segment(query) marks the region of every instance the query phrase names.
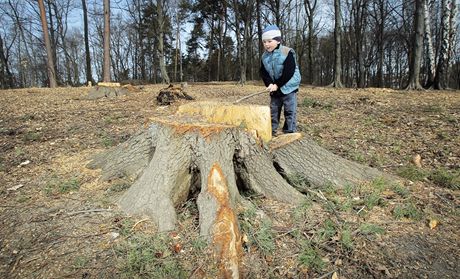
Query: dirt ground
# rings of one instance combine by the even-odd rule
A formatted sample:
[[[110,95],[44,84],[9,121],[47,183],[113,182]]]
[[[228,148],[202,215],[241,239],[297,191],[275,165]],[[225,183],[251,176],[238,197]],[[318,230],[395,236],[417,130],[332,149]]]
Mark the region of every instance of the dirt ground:
[[[310,196],[310,203],[297,207],[249,196],[253,208],[240,211],[241,228],[246,238],[241,276],[248,278],[458,278],[460,271],[460,201],[460,91],[398,91],[387,89],[343,89],[302,87],[298,97],[298,129],[327,149],[343,157],[406,178],[404,185],[362,185],[339,191],[332,189],[313,189],[325,199]],[[127,216],[117,208],[116,200],[132,182],[126,179],[106,182],[100,182],[100,171],[85,168],[92,156],[125,141],[136,132],[147,127],[150,117],[173,114],[180,103],[189,102],[184,100],[170,106],[156,106],[155,97],[163,85],[137,87],[126,96],[88,100],[88,88],[0,90],[0,278],[213,278],[216,271],[205,245],[199,237],[198,214],[192,198],[178,210],[178,230],[159,237],[149,220]],[[263,89],[258,83],[241,86],[228,83],[188,84],[187,93],[199,100],[232,101]],[[269,104],[266,94],[245,100],[245,103]],[[418,168],[412,161],[418,155],[421,160]]]

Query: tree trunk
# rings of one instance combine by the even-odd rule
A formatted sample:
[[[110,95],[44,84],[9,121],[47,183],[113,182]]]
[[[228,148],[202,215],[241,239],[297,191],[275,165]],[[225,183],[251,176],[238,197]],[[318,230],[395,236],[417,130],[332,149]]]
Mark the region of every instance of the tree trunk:
[[[104,0],[104,26],[103,47],[103,81],[106,82],[110,82],[111,80],[110,69],[110,0]]]
[[[157,1],[157,11],[158,29],[159,27],[158,34],[158,43],[159,43],[158,47],[159,63],[160,69],[162,76],[162,83],[170,84],[170,79],[168,75],[165,63],[164,39],[164,34],[165,16],[163,7],[164,3],[163,1]]]
[[[4,89],[9,88],[13,88],[14,86],[13,76],[9,68],[8,61],[8,47],[5,55],[2,36],[0,34],[0,72],[1,76],[0,83],[0,87]]]
[[[38,0],[38,6],[39,4],[41,22],[44,36],[45,45],[47,53],[47,67],[49,80],[49,84],[50,88],[54,88],[58,86],[57,85],[54,65],[52,52],[51,47],[51,45],[48,32],[45,9],[43,0]]]
[[[446,75],[448,64],[448,56],[449,46],[450,40],[449,42],[450,28],[450,20],[451,8],[452,1],[448,0],[442,0],[441,5],[442,10],[441,23],[441,47],[440,52],[438,56],[438,61],[436,69],[436,74],[434,80],[434,88],[440,90],[447,88],[447,75]]]
[[[313,49],[314,31],[314,18],[316,14],[316,9],[317,1],[304,0],[304,6],[307,18],[308,24],[308,29],[307,52],[307,57],[308,71],[309,69],[308,76],[308,83],[310,84],[314,84],[315,82],[315,74],[313,53],[314,53]]]
[[[423,4],[424,14],[425,37],[426,41],[426,60],[428,70],[428,74],[427,79],[424,86],[426,88],[430,88],[433,86],[436,69],[434,49],[432,40],[431,23],[431,18],[430,9],[429,5],[428,0],[424,0]]]
[[[341,54],[342,33],[341,14],[341,9],[340,0],[334,0],[335,22],[334,34],[335,46],[335,53],[334,76],[334,80],[331,86],[338,88],[342,88],[343,86],[341,80],[342,71]]]
[[[92,76],[91,63],[90,53],[89,42],[88,21],[87,10],[86,0],[82,0],[83,13],[84,27],[84,32],[85,52],[86,72],[86,80],[88,85],[90,82],[94,85],[94,81]]]
[[[412,57],[410,62],[409,77],[409,82],[406,89],[413,89],[418,90],[423,89],[420,83],[420,71],[423,46],[424,21],[423,14],[423,0],[415,0],[415,16],[414,27],[413,42]]]

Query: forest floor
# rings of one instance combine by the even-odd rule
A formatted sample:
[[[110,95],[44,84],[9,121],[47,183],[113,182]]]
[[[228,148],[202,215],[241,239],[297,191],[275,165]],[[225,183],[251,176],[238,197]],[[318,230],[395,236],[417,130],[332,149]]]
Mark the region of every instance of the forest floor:
[[[252,206],[239,213],[241,229],[245,237],[242,277],[251,278],[458,278],[460,273],[460,91],[401,91],[371,88],[363,90],[302,87],[298,97],[298,114],[299,130],[327,149],[343,157],[406,178],[404,185],[387,185],[382,181],[373,181],[366,185],[348,185],[341,189],[313,189],[324,198],[312,194],[304,205],[296,207],[257,197],[249,197]],[[133,182],[125,179],[104,182],[100,181],[100,171],[86,168],[91,156],[125,141],[136,132],[146,127],[153,116],[174,114],[179,103],[164,107],[156,106],[156,96],[163,85],[141,86],[126,96],[93,100],[86,99],[89,88],[28,89],[0,91],[0,278],[212,278],[216,271],[205,242],[199,236],[197,208],[193,198],[178,209],[178,230],[164,235],[155,234],[155,228],[148,219],[138,219],[125,215],[116,205],[117,199]],[[198,100],[232,101],[263,89],[260,84],[250,84],[243,87],[228,83],[189,84],[187,92]],[[267,95],[259,95],[244,102],[267,105],[269,101]],[[418,154],[422,166],[411,163]]]

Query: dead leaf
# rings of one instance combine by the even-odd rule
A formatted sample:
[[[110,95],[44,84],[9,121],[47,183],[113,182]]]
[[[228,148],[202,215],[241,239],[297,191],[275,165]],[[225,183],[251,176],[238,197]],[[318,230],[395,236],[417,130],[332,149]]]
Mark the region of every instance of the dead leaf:
[[[432,219],[429,221],[429,225],[430,229],[435,229],[438,225],[439,224],[438,220],[434,219]]]
[[[416,167],[420,168],[422,167],[421,160],[421,156],[418,154],[417,154],[412,158],[412,162]]]
[[[339,279],[339,277],[337,273],[338,272],[334,272],[331,278],[332,279]]]
[[[182,246],[180,245],[182,244],[176,243],[173,247],[174,252],[176,253],[180,253],[182,250]]]

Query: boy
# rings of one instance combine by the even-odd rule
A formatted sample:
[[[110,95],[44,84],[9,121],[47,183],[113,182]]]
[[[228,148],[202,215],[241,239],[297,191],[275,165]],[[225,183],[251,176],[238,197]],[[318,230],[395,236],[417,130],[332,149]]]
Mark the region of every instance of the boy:
[[[282,129],[284,133],[292,133],[296,131],[296,118],[297,94],[301,80],[301,76],[296,62],[294,49],[281,45],[281,33],[279,29],[276,25],[269,25],[263,30],[262,39],[265,51],[262,55],[260,73],[265,85],[270,93],[271,99],[270,105],[271,115],[272,135],[276,137],[280,119],[281,111],[284,105],[284,115],[285,121]]]

